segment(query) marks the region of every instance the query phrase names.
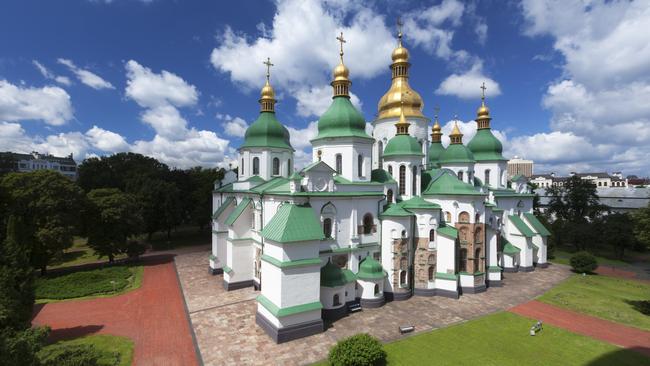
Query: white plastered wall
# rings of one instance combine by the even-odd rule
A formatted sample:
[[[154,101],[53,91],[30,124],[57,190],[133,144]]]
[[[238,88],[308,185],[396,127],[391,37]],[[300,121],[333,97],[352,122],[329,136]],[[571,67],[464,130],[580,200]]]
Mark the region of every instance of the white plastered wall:
[[[338,138],[334,139],[323,139],[312,142],[312,161],[318,161],[318,152],[321,151],[321,160],[334,169],[336,169],[336,156],[340,154],[342,159],[342,169],[341,176],[353,182],[360,181],[370,181],[371,177],[372,163],[372,147],[374,142],[370,140],[358,138]],[[363,157],[363,163],[361,175],[358,174],[358,156],[360,153]]]

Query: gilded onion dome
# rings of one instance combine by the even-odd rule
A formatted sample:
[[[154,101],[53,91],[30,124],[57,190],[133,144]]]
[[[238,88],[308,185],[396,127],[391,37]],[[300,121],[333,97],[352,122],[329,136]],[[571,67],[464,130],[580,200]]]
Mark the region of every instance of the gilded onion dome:
[[[485,105],[485,84],[481,88],[483,91],[481,105],[477,111],[477,116],[476,120],[478,128],[476,134],[468,144],[468,147],[472,152],[477,161],[487,161],[506,160],[502,154],[503,149],[502,144],[491,132],[490,121],[491,120],[489,108]]]
[[[393,156],[423,156],[422,147],[415,138],[409,135],[408,130],[410,124],[406,119],[403,109],[401,110],[399,122],[395,124],[397,131],[396,135],[389,140],[384,150],[383,155],[385,158]]]
[[[398,33],[398,45],[394,50],[392,54],[392,63],[390,67],[392,71],[392,79],[390,89],[383,95],[378,104],[378,119],[384,118],[399,117],[402,109],[407,117],[424,117],[422,111],[424,104],[420,95],[410,87],[408,80],[409,76],[408,71],[410,66],[409,59],[409,52],[402,44],[402,33],[400,29]]]
[[[432,129],[431,138],[431,144],[429,148],[428,157],[429,167],[437,167],[440,156],[444,151],[445,149],[441,141],[442,133],[440,124],[439,124],[437,112],[436,113]]]

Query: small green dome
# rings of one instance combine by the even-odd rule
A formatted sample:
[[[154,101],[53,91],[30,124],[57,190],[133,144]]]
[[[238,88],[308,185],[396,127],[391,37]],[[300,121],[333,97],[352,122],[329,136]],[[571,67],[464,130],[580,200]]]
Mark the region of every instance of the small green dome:
[[[479,129],[476,134],[469,143],[468,147],[472,152],[476,161],[497,160],[506,160],[502,155],[503,148],[501,142],[494,136],[489,128],[482,129]]]
[[[450,144],[442,153],[439,158],[438,163],[442,165],[448,163],[474,163],[475,161],[474,157],[472,153],[465,145],[461,144]]]
[[[289,132],[276,118],[274,112],[261,112],[257,120],[250,125],[246,131],[244,139],[244,142],[240,148],[265,147],[281,148],[293,150],[293,149],[290,143]]]
[[[440,158],[440,157],[445,150],[445,149],[441,142],[433,142],[435,143],[431,143],[428,154],[428,160],[430,167],[431,168],[439,166],[438,162]]]
[[[382,265],[377,261],[373,257],[367,256],[360,264],[359,268],[359,272],[357,274],[357,278],[371,280],[384,278],[385,274]]]
[[[366,132],[366,122],[363,116],[352,104],[349,98],[344,96],[333,97],[332,103],[326,112],[321,117],[318,122],[318,135],[312,141],[326,138],[343,137],[356,137],[372,139]]]
[[[384,150],[383,157],[398,156],[423,156],[422,148],[415,138],[407,134],[398,134],[389,140]]]
[[[323,267],[322,267],[320,272],[321,286],[328,287],[337,287],[345,285],[347,283],[347,279],[342,269],[328,260],[328,263]]]

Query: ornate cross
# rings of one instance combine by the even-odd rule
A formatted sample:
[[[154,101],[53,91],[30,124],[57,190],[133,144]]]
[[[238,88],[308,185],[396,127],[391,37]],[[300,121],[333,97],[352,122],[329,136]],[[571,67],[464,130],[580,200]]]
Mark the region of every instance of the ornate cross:
[[[435,114],[435,116],[434,114],[436,120],[438,119],[438,115],[440,108],[439,106],[435,106],[434,108]]]
[[[487,89],[484,82],[483,82],[481,87],[480,87],[482,90],[482,99],[485,99],[485,90]]]
[[[268,81],[269,77],[270,79],[270,67],[275,65],[270,62],[270,58],[268,57],[267,56],[267,60],[263,62],[267,67],[266,77]]]
[[[343,43],[346,43],[346,41],[343,37],[343,33],[341,31],[340,36],[336,37],[336,38],[340,43],[340,55],[342,61],[344,53],[343,50]]]
[[[402,27],[404,24],[401,19],[401,17],[398,17],[396,22],[398,30],[398,37],[401,41],[402,35]]]

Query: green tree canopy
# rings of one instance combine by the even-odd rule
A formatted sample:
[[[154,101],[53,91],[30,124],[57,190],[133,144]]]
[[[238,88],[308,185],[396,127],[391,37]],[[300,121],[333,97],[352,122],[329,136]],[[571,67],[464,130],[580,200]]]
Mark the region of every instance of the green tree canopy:
[[[650,248],[650,205],[647,206],[636,211],[633,215],[634,225],[634,232],[638,241],[646,248]]]
[[[96,157],[85,159],[79,167],[77,183],[87,192],[93,189],[102,188],[117,188],[125,192],[130,181],[144,177],[152,179],[163,179],[169,171],[168,166],[153,158],[138,154],[137,153],[118,153],[110,156]]]
[[[611,246],[618,258],[623,259],[626,249],[630,249],[634,247],[636,240],[634,233],[634,222],[628,213],[612,213],[604,216],[600,221],[598,233],[600,240],[603,244]]]

